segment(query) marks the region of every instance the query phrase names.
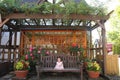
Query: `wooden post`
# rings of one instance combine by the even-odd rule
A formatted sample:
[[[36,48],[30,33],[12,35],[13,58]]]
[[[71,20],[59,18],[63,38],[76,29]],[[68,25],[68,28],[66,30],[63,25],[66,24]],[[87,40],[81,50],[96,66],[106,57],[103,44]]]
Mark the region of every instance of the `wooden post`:
[[[107,54],[106,49],[106,30],[104,24],[104,22],[100,23],[99,23],[102,29],[102,42],[103,54],[104,67],[103,72],[105,76],[106,74],[106,52]]]
[[[102,39],[103,43],[103,54],[104,66],[104,72],[102,73],[106,74],[106,52],[107,54],[106,49],[106,33],[105,29],[102,29],[103,39],[102,37],[103,41]]]
[[[93,52],[92,54],[93,51],[91,49],[92,47],[93,49],[92,44],[92,31],[90,30],[90,53],[89,58],[93,58],[92,57]]]
[[[1,14],[0,15],[0,23],[2,23]]]
[[[15,62],[16,60],[16,47],[17,35],[17,31],[15,31],[14,40],[14,51],[13,56]]]
[[[12,39],[12,32],[10,30],[9,35],[9,43],[8,47],[9,45],[8,54],[8,61],[12,60],[11,59],[11,51]]]
[[[4,61],[4,59],[5,49],[3,49],[2,54],[2,61]]]
[[[23,54],[24,48],[23,50],[24,46],[23,48],[24,44],[24,32],[21,32],[20,39],[20,50],[19,48],[20,52],[18,57],[20,58]]]
[[[2,33],[2,28],[0,28],[0,45],[1,45]]]

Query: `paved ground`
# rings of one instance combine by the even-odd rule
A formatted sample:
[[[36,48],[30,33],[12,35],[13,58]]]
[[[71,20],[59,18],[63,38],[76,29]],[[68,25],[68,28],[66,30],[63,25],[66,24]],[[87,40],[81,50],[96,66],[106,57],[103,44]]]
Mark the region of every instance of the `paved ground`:
[[[120,80],[120,76],[109,76],[110,80]]]
[[[77,73],[43,73],[41,76],[41,80],[80,80],[79,74]],[[32,73],[33,74],[29,74],[27,79],[17,79],[13,76],[16,76],[12,73],[10,73],[6,75],[1,78],[0,79],[1,80],[37,80],[37,78],[36,74]],[[107,80],[101,77],[97,78],[98,79],[93,79],[87,78],[86,74],[84,74],[84,79],[82,80]]]

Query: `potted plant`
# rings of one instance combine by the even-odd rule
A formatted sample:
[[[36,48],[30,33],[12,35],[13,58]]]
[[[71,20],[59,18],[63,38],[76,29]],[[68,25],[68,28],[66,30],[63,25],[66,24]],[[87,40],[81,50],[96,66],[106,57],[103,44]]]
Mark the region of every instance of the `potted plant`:
[[[21,60],[17,61],[14,65],[15,73],[17,78],[25,78],[27,76],[29,68],[31,68],[29,66],[29,62],[24,60]]]
[[[82,46],[75,43],[73,43],[72,46],[69,47],[69,50],[72,56],[73,55],[78,56],[82,56],[83,57],[84,48]]]
[[[35,68],[37,67],[35,67],[38,61],[38,57],[39,59],[41,54],[43,56],[49,55],[49,51],[48,51],[43,48],[37,47],[33,47],[35,46],[30,45],[30,47],[25,51],[23,57],[22,55],[22,59],[24,59],[24,60],[29,62],[30,70],[28,71],[32,72],[30,71],[35,71]]]
[[[87,68],[87,64],[92,61],[88,58],[86,57],[85,56],[83,60],[84,64],[83,65],[85,69]]]
[[[100,73],[101,69],[100,65],[95,61],[92,61],[87,63],[87,68],[88,76],[91,78],[98,78]]]

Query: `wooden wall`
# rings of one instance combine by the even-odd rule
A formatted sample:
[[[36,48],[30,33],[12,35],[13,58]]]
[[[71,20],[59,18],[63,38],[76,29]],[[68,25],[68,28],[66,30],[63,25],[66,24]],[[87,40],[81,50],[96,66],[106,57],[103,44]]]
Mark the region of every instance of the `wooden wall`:
[[[21,48],[24,47],[24,48],[27,47],[32,44],[34,46],[38,46],[52,50],[59,52],[61,52],[68,53],[69,51],[68,52],[68,47],[70,47],[73,43],[77,43],[78,45],[82,45],[82,47],[86,48],[87,43],[86,38],[86,31],[80,31],[76,30],[78,31],[63,30],[56,30],[52,31],[54,30],[49,31],[45,30],[43,31],[25,31],[21,33],[23,33],[22,36],[21,44],[22,42],[21,47]]]
[[[106,74],[112,75],[116,75],[117,74],[118,76],[119,70],[118,59],[118,55],[106,55]]]

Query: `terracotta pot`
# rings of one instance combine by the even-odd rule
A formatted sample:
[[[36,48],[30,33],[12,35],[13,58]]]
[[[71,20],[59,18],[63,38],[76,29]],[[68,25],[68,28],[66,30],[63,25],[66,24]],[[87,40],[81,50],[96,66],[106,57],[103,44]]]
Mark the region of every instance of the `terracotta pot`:
[[[98,78],[100,73],[99,71],[86,71],[88,72],[88,76],[91,78]]]
[[[27,76],[28,72],[28,70],[23,70],[19,71],[15,71],[16,77],[19,78],[25,78]]]

